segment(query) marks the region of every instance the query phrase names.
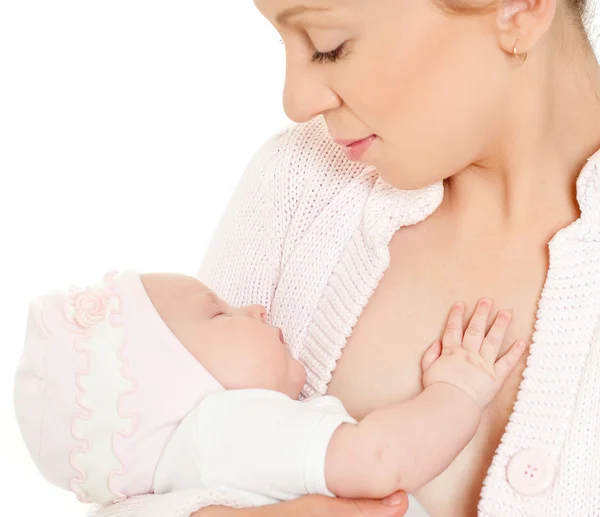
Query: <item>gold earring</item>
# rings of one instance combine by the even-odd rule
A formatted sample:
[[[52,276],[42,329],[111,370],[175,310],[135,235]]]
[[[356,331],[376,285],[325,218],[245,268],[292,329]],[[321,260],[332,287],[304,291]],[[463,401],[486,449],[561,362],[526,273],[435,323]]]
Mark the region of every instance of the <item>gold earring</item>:
[[[518,53],[517,48],[517,44],[519,40],[517,39],[513,47],[513,53],[514,57],[518,59],[522,62],[524,62],[527,60],[528,54],[527,52],[522,53]]]

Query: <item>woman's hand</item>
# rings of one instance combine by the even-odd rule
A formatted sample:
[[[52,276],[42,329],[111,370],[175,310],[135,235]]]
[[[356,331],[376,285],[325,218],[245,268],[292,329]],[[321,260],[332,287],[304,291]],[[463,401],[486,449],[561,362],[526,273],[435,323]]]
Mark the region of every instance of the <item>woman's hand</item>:
[[[190,517],[401,517],[406,514],[408,507],[408,499],[404,493],[399,492],[381,501],[353,500],[327,497],[323,496],[309,496],[273,505],[242,509],[235,509],[223,507],[208,507],[197,511]]]

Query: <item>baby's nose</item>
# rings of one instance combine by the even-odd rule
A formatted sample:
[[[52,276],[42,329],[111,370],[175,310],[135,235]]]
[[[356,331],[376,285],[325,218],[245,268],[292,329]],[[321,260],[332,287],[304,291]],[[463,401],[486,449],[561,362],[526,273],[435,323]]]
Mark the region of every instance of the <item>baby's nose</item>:
[[[266,322],[266,310],[264,306],[257,304],[245,307],[245,311],[247,316],[258,320],[262,322]]]

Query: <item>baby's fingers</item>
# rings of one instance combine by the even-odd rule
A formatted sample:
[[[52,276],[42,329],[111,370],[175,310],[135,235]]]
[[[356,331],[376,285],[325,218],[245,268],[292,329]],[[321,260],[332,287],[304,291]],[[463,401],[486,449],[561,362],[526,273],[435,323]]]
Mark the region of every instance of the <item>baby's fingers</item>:
[[[488,364],[493,364],[495,363],[502,345],[506,331],[511,320],[511,313],[504,310],[498,313],[490,329],[485,337],[480,351],[481,355]]]
[[[461,347],[463,338],[463,328],[465,307],[463,303],[456,303],[452,308],[443,334],[442,345],[444,349],[455,348]]]
[[[511,372],[514,368],[525,351],[526,347],[525,341],[517,341],[504,355],[497,360],[494,366],[495,375],[500,385],[504,383]]]
[[[481,347],[484,339],[488,320],[492,305],[491,300],[484,298],[479,300],[474,313],[465,331],[462,346],[468,350],[476,352],[480,352]]]
[[[442,349],[442,345],[440,341],[436,341],[428,349],[423,356],[421,365],[423,374],[437,359],[438,359],[441,353]]]

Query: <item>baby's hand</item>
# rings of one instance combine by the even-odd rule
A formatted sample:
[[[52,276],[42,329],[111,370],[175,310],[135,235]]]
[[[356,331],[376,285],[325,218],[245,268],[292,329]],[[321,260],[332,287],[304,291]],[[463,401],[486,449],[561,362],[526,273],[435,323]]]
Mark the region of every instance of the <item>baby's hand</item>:
[[[485,332],[492,304],[489,299],[481,299],[478,304],[474,314],[464,334],[463,329],[465,306],[461,303],[455,304],[452,309],[444,332],[442,342],[436,341],[424,355],[422,364],[424,373],[423,378],[424,387],[437,383],[445,383],[455,386],[474,399],[481,409],[485,408],[494,398],[524,352],[527,344],[523,341],[517,341],[502,357],[498,357],[505,333],[511,319],[511,314],[506,311],[500,311],[486,336]]]

